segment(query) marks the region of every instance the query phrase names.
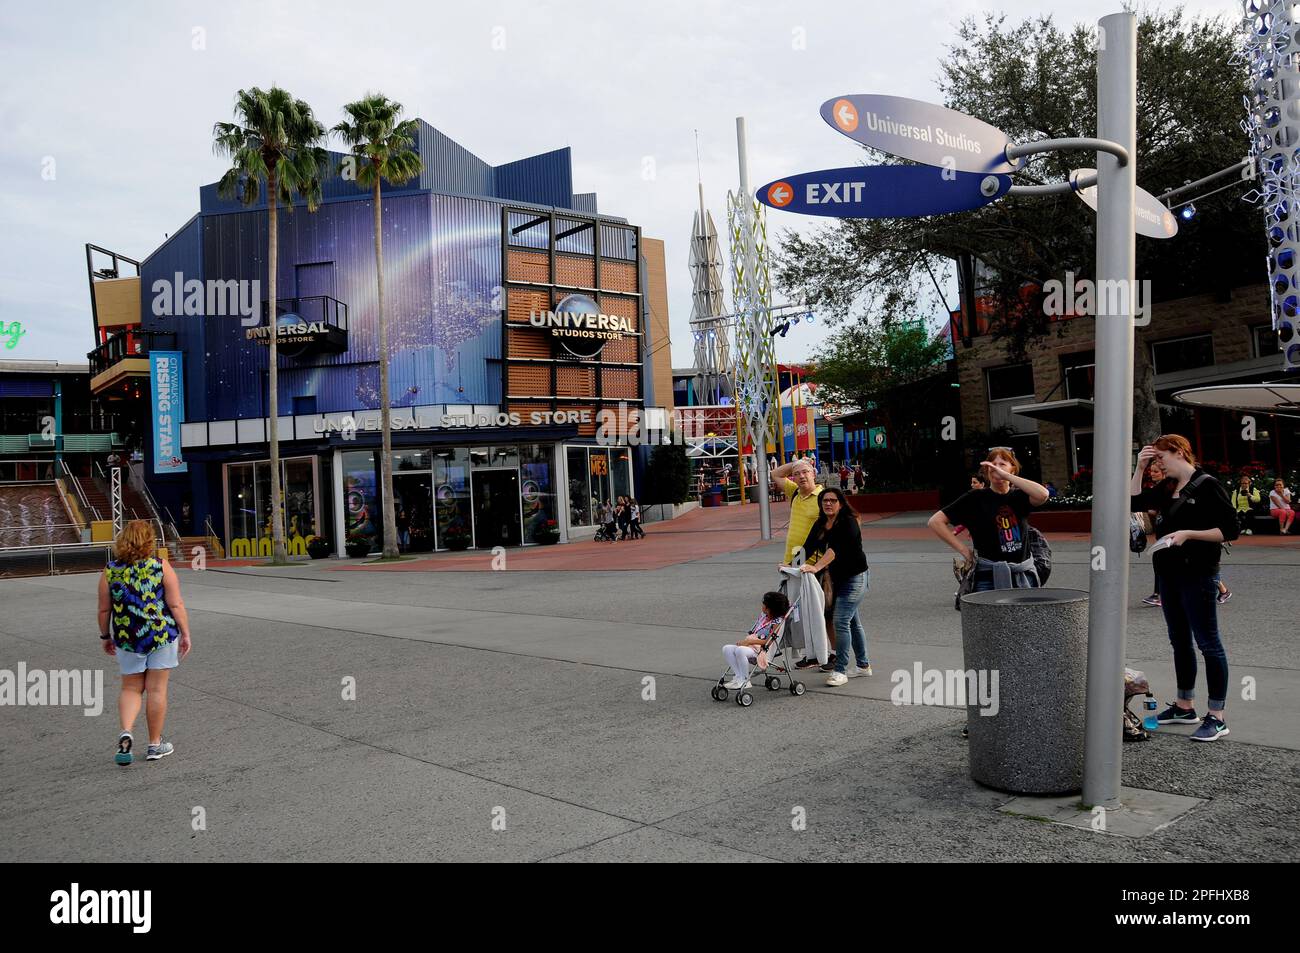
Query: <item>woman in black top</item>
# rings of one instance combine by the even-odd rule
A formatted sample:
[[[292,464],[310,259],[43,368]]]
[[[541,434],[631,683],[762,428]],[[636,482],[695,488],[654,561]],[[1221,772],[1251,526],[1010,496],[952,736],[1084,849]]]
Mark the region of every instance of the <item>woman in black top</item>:
[[[1038,483],[1019,476],[1020,464],[1010,448],[1000,447],[991,450],[981,465],[982,474],[989,482],[988,488],[973,489],[934,514],[926,524],[937,536],[961,555],[967,564],[975,564],[974,591],[1038,586],[1039,582],[1028,544],[1028,513],[1048,499],[1048,491]],[[965,526],[971,536],[972,547],[968,548],[955,534],[953,526]]]
[[[846,673],[850,644],[857,662],[856,675],[872,675],[867,653],[866,638],[860,617],[860,605],[869,583],[868,566],[862,544],[859,519],[840,488],[823,489],[819,502],[821,513],[803,544],[803,551],[810,556],[801,568],[805,573],[829,569],[834,597],[832,613],[836,639],[833,669],[825,684],[834,687],[845,684],[850,676]]]
[[[1228,685],[1228,663],[1218,628],[1215,577],[1218,572],[1222,544],[1238,537],[1238,527],[1228,495],[1216,479],[1197,466],[1189,442],[1180,435],[1164,435],[1140,451],[1131,483],[1132,509],[1158,511],[1160,539],[1151,549],[1161,604],[1173,649],[1177,684],[1177,701],[1156,717],[1160,724],[1197,724],[1193,702],[1197,671],[1196,648],[1200,649],[1206,665],[1209,711],[1191,738],[1198,741],[1213,741],[1229,732],[1223,717]],[[1143,475],[1151,463],[1158,462],[1169,479],[1150,489],[1142,490]]]

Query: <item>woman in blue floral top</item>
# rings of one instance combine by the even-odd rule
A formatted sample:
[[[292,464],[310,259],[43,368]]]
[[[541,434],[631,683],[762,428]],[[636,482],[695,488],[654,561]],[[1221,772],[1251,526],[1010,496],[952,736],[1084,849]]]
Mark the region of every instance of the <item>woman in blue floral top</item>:
[[[119,711],[121,728],[115,762],[124,766],[132,764],[133,727],[147,694],[146,719],[149,735],[146,760],[157,760],[174,752],[172,744],[161,739],[167,708],[168,674],[191,649],[188,616],[181,596],[179,581],[169,564],[156,558],[154,533],[149,523],[135,519],[126,525],[115,541],[114,554],[100,581],[98,596],[98,623],[104,653],[117,656],[122,677]]]

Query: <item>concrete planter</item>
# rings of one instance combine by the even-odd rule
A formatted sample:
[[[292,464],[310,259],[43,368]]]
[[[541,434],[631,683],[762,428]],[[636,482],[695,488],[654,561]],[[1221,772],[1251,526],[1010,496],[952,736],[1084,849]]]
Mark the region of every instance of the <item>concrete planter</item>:
[[[970,772],[973,780],[988,787],[1019,794],[1058,795],[1080,791],[1082,782],[1087,656],[1088,594],[1082,590],[1045,588],[1001,590],[969,594],[962,598],[962,637],[966,670],[991,685],[996,672],[995,702],[983,714],[978,698],[967,697]]]
[[[1091,510],[1036,510],[1030,514],[1030,522],[1043,533],[1060,532],[1072,532],[1091,533]]]

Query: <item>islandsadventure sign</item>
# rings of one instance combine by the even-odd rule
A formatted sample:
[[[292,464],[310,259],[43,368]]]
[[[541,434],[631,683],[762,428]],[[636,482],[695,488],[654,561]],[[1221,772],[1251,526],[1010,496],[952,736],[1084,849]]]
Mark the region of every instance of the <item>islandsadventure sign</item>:
[[[820,112],[824,120],[839,132],[859,142],[892,155],[944,169],[980,173],[1011,173],[1023,167],[1025,159],[1018,164],[1007,161],[1005,149],[1011,142],[1004,133],[985,122],[939,105],[898,96],[858,94],[835,97],[822,104]]]
[[[757,191],[758,200],[769,207],[802,214],[850,218],[918,217],[976,209],[999,199],[1007,193],[1012,183],[1010,175],[961,172],[930,166],[893,165],[840,168],[792,175],[767,184]]]
[[[590,297],[580,294],[573,294],[564,298],[553,311],[532,311],[528,322],[535,327],[549,329],[553,337],[571,354],[578,357],[591,358],[599,355],[607,341],[619,339],[622,335],[633,333],[631,322],[625,317],[600,313],[598,305]]]
[[[1147,237],[1162,239],[1172,238],[1177,234],[1179,228],[1177,218],[1166,206],[1150,193],[1139,187],[1135,187],[1134,220],[1134,229],[1137,234]],[[1075,182],[1081,178],[1090,177],[1094,178],[1094,184],[1086,188],[1075,190],[1080,200],[1096,213],[1097,207],[1097,188],[1095,182],[1096,170],[1087,168],[1073,170],[1070,174],[1070,181]]]

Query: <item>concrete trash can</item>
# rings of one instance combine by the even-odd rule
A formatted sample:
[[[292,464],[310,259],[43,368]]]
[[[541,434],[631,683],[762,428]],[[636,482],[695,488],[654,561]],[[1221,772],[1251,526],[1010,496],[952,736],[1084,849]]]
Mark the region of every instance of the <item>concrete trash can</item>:
[[[962,596],[962,623],[971,778],[984,786],[1019,794],[1061,795],[1081,791],[1083,772],[1088,620],[1088,592],[1072,589],[1005,589]]]

